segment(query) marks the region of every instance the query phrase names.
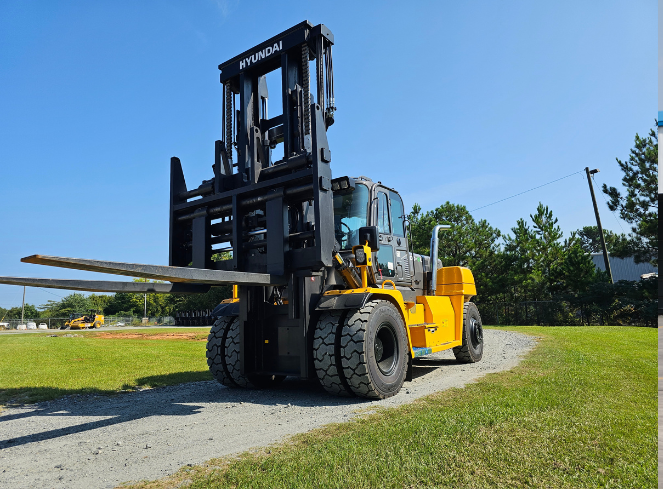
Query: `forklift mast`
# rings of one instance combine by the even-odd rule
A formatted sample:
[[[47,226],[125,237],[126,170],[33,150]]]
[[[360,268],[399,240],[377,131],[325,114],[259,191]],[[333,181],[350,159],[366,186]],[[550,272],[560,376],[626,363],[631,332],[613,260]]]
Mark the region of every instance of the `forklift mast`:
[[[215,142],[213,177],[191,191],[187,189],[179,158],[171,158],[170,231],[169,265],[234,273],[239,278],[237,291],[238,301],[216,310],[217,315],[237,315],[239,320],[239,352],[242,375],[295,375],[305,378],[310,375],[309,349],[311,317],[322,292],[327,267],[331,267],[334,244],[333,200],[330,163],[331,157],[326,131],[334,120],[334,104],[332,54],[333,34],[322,24],[315,26],[305,21],[219,65],[223,94],[223,139]],[[268,115],[268,73],[272,82],[280,80],[280,93],[272,94],[281,97],[282,114]],[[272,153],[277,147],[284,151],[282,160],[272,161]],[[315,85],[311,88],[311,66],[314,60]],[[261,282],[252,279],[256,276],[267,277]]]
[[[318,271],[331,265],[334,235],[330,161],[331,155],[326,135],[327,127],[333,123],[334,105],[332,55],[333,35],[323,24],[315,26],[305,21],[219,65],[223,94],[223,139],[215,142],[213,177],[191,191],[187,189],[180,161],[176,156],[171,159],[169,264],[173,266],[270,274],[275,285],[286,283],[289,275],[302,271]],[[267,75],[280,69],[282,114],[269,117]],[[272,161],[272,150],[282,144],[284,159]],[[315,61],[315,101],[311,89],[311,61]]]

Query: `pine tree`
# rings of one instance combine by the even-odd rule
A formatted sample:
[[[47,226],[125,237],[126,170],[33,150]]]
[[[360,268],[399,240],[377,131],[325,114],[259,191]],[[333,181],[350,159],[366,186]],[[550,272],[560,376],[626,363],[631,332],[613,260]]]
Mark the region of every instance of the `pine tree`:
[[[627,161],[616,160],[624,175],[621,181],[626,189],[626,195],[622,195],[617,188],[603,184],[602,191],[610,198],[608,205],[611,211],[619,210],[621,218],[632,225],[633,255],[636,263],[649,262],[657,266],[658,248],[658,157],[657,134],[652,128],[648,137],[642,138],[636,133],[634,146]]]

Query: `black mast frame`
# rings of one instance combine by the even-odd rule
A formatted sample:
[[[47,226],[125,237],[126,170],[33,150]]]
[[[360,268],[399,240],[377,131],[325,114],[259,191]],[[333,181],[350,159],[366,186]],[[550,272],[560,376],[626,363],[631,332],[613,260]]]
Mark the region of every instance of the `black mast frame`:
[[[223,85],[223,139],[215,142],[213,177],[192,190],[187,189],[180,160],[171,157],[169,266],[268,274],[279,279],[271,282],[287,283],[276,296],[287,299],[287,304],[271,303],[274,285],[239,285],[240,355],[243,374],[274,374],[308,376],[309,328],[318,298],[321,293],[327,267],[331,267],[334,242],[331,154],[326,133],[329,122],[325,117],[323,56],[334,43],[333,33],[322,24],[315,26],[305,21],[219,65],[220,81]],[[265,75],[280,69],[283,114],[270,118],[264,116],[267,94]],[[284,144],[283,160],[271,162],[271,150],[278,144]],[[315,60],[316,64],[314,96],[311,92],[309,62]],[[214,261],[214,254],[230,252],[230,258]],[[238,100],[237,111],[233,113],[233,102]]]

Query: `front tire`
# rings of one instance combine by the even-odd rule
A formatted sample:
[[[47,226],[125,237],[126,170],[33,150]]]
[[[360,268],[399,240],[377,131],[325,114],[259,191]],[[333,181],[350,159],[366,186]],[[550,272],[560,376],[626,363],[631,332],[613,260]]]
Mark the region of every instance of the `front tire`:
[[[252,389],[258,389],[272,387],[283,381],[286,376],[278,375],[259,375],[255,374],[245,375],[241,375],[240,364],[240,337],[239,320],[237,316],[228,317],[228,324],[224,342],[225,352],[225,370],[231,383],[230,387],[240,387]]]
[[[313,361],[316,374],[322,386],[328,393],[341,396],[352,396],[353,393],[348,384],[343,371],[340,353],[341,336],[343,327],[342,321],[346,312],[339,309],[321,314],[315,327],[313,343]]]
[[[206,356],[209,369],[215,379],[223,385],[229,387],[234,387],[235,385],[232,381],[228,372],[226,364],[226,360],[225,343],[230,324],[235,317],[221,317],[216,320],[213,325],[208,336]]]
[[[404,382],[407,371],[408,348],[404,321],[396,307],[387,300],[375,300],[369,302],[361,309],[350,312],[344,323],[341,341],[341,356],[344,374],[351,389],[357,396],[378,399],[390,397],[398,393]]]
[[[482,321],[477,306],[471,302],[464,303],[463,322],[462,346],[453,348],[454,355],[459,362],[466,363],[474,363],[482,360],[483,348],[483,334]]]

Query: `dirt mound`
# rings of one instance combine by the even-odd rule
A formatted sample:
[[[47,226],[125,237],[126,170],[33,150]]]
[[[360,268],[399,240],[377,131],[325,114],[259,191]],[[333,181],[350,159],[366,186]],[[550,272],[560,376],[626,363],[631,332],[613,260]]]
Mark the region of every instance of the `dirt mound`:
[[[113,332],[107,332],[105,333],[99,333],[94,335],[94,338],[107,339],[130,339],[153,340],[183,340],[206,341],[207,337],[207,333],[196,332],[182,333],[135,333]]]

